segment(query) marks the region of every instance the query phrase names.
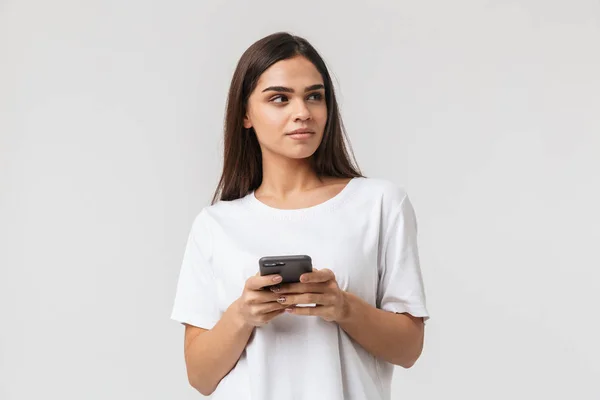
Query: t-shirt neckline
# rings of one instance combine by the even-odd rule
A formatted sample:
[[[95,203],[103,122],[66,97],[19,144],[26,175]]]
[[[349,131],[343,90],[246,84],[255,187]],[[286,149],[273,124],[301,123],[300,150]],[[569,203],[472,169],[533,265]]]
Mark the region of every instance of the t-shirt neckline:
[[[290,217],[308,214],[320,211],[332,210],[341,204],[341,203],[348,195],[352,189],[355,183],[360,177],[352,177],[346,184],[343,189],[334,196],[323,202],[312,206],[294,209],[282,209],[270,206],[262,202],[256,198],[254,189],[248,195],[249,202],[266,212],[268,212],[276,216],[285,216]]]

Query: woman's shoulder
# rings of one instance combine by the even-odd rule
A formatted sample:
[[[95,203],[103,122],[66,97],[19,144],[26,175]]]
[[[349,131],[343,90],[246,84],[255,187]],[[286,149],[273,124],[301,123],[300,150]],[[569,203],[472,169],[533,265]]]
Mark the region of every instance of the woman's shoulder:
[[[364,195],[373,196],[384,206],[393,208],[395,206],[401,204],[408,195],[407,190],[405,186],[389,179],[376,177],[366,177],[364,178],[357,178],[360,183],[361,191]]]
[[[243,197],[233,200],[218,200],[214,203],[209,205],[204,206],[200,212],[200,214],[204,214],[206,218],[217,218],[226,216],[230,216],[235,217],[238,212],[245,213],[249,202],[250,194]]]
[[[224,218],[239,218],[238,212],[244,212],[244,203],[247,202],[247,196],[239,199],[228,201],[218,200],[214,203],[202,206],[193,219],[193,226],[197,229],[205,229],[215,221],[218,221]]]

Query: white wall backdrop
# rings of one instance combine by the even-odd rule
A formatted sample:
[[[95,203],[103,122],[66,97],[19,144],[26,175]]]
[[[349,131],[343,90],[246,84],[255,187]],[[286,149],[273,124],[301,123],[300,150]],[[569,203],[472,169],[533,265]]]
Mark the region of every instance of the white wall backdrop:
[[[221,130],[227,89],[236,62],[251,42],[282,29],[308,38],[322,54],[335,77],[343,115],[360,167],[367,176],[387,178],[407,187],[419,219],[421,257],[430,311],[424,354],[411,370],[396,369],[393,394],[397,399],[599,399],[600,210],[600,3],[596,1],[352,1],[82,1],[0,0],[0,400],[59,399],[193,399],[201,396],[187,385],[183,356],[183,327],[169,318],[185,240],[195,215],[208,204],[220,172]]]

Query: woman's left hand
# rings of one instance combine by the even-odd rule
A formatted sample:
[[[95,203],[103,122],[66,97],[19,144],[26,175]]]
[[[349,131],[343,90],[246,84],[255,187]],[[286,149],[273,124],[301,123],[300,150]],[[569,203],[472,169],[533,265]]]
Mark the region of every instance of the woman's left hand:
[[[345,319],[348,314],[348,305],[346,297],[346,292],[339,288],[334,273],[328,269],[317,270],[313,268],[313,272],[303,274],[300,279],[300,283],[289,283],[273,286],[271,290],[280,295],[278,303],[290,306],[286,310],[289,314],[318,316],[327,321],[339,322]],[[297,304],[313,304],[317,305],[313,307],[296,307]]]

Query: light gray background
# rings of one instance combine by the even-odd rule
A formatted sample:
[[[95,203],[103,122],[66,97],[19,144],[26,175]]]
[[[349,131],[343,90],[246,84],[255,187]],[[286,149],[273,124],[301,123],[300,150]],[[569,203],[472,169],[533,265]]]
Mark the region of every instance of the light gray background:
[[[420,252],[431,315],[423,356],[411,370],[396,369],[392,391],[397,399],[599,399],[599,390],[600,220],[600,3],[596,1],[382,1],[356,2],[130,1],[3,0],[0,9],[0,399],[193,399],[201,396],[187,385],[183,357],[183,327],[169,318],[184,245],[194,217],[209,202],[220,171],[221,132],[227,88],[237,60],[253,41],[282,29],[306,37],[321,52],[334,76],[345,122],[360,165],[366,175],[390,179],[406,187],[417,211],[420,231]]]

